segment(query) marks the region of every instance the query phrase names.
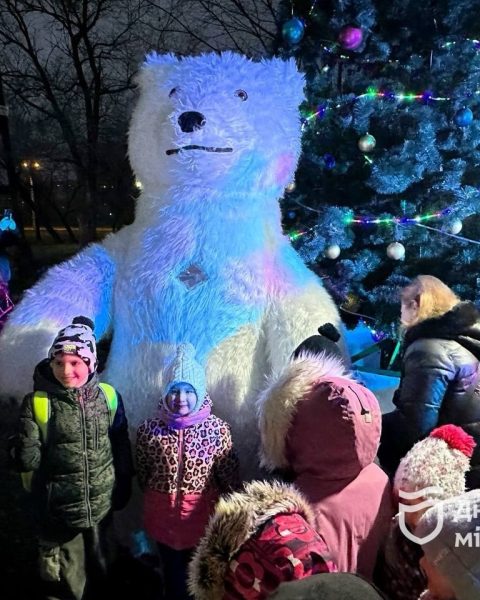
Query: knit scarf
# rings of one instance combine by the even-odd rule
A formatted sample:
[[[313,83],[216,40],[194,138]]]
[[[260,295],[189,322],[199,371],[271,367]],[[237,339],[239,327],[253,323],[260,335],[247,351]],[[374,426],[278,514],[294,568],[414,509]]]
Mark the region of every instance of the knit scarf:
[[[191,413],[185,416],[181,416],[175,413],[170,412],[163,404],[159,412],[160,419],[170,427],[177,430],[184,429],[203,421],[211,414],[211,406],[207,404],[201,407],[197,412]]]

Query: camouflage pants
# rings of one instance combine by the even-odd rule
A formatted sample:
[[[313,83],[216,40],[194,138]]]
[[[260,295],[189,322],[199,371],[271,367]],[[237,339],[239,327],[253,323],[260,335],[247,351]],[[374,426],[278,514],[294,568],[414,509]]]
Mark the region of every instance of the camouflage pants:
[[[105,548],[106,530],[111,520],[107,518],[97,525],[88,529],[64,529],[43,533],[39,539],[39,574],[42,581],[42,596],[47,600],[80,600],[85,597],[86,587],[93,598],[97,596],[101,597],[106,578],[106,569]]]

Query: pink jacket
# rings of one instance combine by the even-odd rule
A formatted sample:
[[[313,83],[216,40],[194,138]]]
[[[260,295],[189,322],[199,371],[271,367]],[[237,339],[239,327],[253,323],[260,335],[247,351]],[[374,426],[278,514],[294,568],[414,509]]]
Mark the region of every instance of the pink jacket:
[[[381,430],[381,411],[374,395],[350,377],[339,360],[324,355],[316,356],[306,354],[291,362],[262,395],[259,401],[260,426],[262,439],[262,464],[268,468],[289,470],[293,474],[295,483],[313,507],[317,529],[324,537],[340,571],[356,572],[371,579],[381,544],[387,534],[393,511],[390,487],[387,476],[374,462],[378,448]]]
[[[239,486],[238,460],[233,450],[229,426],[223,421],[210,413],[211,401],[207,395],[198,415],[201,419],[192,416],[193,424],[183,427],[169,426],[161,417],[145,420],[138,429],[136,451],[138,480],[144,492],[144,523],[147,533],[155,540],[178,550],[194,547],[203,533],[220,494],[235,489]]]

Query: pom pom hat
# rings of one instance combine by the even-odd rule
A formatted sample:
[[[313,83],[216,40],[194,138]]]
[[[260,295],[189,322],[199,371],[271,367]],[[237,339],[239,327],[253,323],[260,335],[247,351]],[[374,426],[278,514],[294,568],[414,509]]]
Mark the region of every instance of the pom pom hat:
[[[189,383],[195,389],[197,396],[197,402],[193,412],[199,409],[204,400],[206,393],[206,380],[205,371],[195,359],[195,350],[192,344],[186,343],[178,346],[176,356],[166,369],[164,375],[164,380],[165,384],[162,397],[164,399],[172,388],[179,383]]]
[[[394,490],[397,495],[399,490],[411,492],[430,487],[436,487],[441,488],[442,492],[426,494],[426,498],[440,500],[462,494],[465,490],[465,476],[469,469],[471,456],[476,445],[473,438],[460,427],[448,424],[433,430],[428,437],[416,443],[401,461],[396,473],[394,481]]]
[[[78,316],[73,319],[71,324],[59,331],[48,353],[49,360],[51,360],[58,354],[69,354],[76,355],[84,361],[88,368],[90,374],[96,371],[97,365],[97,356],[95,336],[93,332],[94,326],[93,322],[89,318],[82,316]]]

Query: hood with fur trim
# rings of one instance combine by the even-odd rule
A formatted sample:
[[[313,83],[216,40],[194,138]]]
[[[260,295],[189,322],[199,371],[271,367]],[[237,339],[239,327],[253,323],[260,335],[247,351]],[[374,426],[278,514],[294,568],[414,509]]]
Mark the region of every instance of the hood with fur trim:
[[[300,514],[312,528],[315,520],[312,511],[308,503],[300,493],[291,485],[278,482],[255,481],[244,485],[244,491],[233,493],[220,499],[203,538],[199,544],[189,567],[189,589],[197,600],[222,600],[224,593],[224,582],[226,573],[231,560],[244,544],[257,533],[260,528],[273,518],[281,514]]]
[[[376,398],[369,390],[354,380],[340,359],[325,355],[304,354],[289,363],[275,380],[271,380],[269,386],[261,395],[257,404],[262,444],[261,453],[261,464],[269,470],[290,468],[297,475],[307,472],[321,478],[335,480],[356,477],[362,469],[373,462],[377,453],[381,430],[381,412]]]

